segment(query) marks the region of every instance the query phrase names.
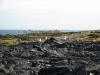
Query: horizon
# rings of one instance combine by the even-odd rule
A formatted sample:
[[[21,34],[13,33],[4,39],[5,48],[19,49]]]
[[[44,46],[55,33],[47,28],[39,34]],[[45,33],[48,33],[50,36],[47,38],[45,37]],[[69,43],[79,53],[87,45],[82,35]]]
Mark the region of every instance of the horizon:
[[[83,29],[85,30],[77,29],[0,29],[1,30],[25,30],[29,31],[27,30],[38,31],[46,31],[53,30],[51,31],[56,30],[58,30],[63,31],[61,30],[66,31],[94,31],[92,30],[96,31],[94,30],[100,30],[100,29]]]
[[[0,0],[0,30],[100,30],[100,3],[99,5],[100,1],[98,0],[79,0],[46,0],[13,0]]]

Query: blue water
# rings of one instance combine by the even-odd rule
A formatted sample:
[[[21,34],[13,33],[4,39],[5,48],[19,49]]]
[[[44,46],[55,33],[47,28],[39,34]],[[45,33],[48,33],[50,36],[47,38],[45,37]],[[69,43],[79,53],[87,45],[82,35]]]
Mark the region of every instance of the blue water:
[[[0,30],[0,35],[4,35],[8,34],[13,35],[21,34],[25,34],[26,33],[22,30]],[[62,32],[78,32],[75,30],[59,30]],[[28,31],[27,29],[27,33],[31,33]]]
[[[0,35],[4,35],[8,34],[13,35],[22,34],[26,34],[22,31],[24,30],[0,30]]]

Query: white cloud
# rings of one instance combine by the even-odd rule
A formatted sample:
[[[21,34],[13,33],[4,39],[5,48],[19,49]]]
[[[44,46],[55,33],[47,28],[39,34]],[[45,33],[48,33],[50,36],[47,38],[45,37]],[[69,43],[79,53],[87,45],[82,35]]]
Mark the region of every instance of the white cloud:
[[[5,26],[9,28],[9,24],[12,28],[16,27],[13,25],[18,25],[19,28],[23,26],[24,26],[24,28],[28,28],[37,29],[39,28],[44,29],[76,29],[82,29],[80,30],[89,29],[100,29],[100,4],[100,0],[0,0],[1,4],[0,9],[1,12],[3,12],[0,16],[1,17],[0,19],[4,18],[8,21],[6,23],[2,22],[2,24],[7,25]],[[20,26],[21,24],[22,26]]]

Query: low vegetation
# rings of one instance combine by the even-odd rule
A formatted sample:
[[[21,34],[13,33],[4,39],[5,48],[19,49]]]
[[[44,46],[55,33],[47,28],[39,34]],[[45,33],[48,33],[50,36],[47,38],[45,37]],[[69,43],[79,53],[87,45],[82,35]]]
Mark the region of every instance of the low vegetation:
[[[23,43],[24,42],[30,42],[39,40],[39,38],[41,38],[43,42],[45,39],[45,37],[49,37],[50,38],[51,37],[56,39],[60,39],[61,37],[65,35],[68,36],[67,40],[65,41],[69,41],[69,39],[75,41],[100,41],[100,31],[99,30],[97,31],[89,31],[75,32],[61,32],[58,30],[50,31],[52,30],[46,31],[31,31],[30,29],[30,33],[27,33],[27,31],[23,31],[25,32],[25,34],[11,35],[10,34],[4,35],[0,35],[0,45],[14,45],[18,44],[18,39],[21,39]]]
[[[87,31],[86,34],[81,36],[77,38],[77,41],[95,41],[93,42],[97,41],[100,41],[100,31]]]

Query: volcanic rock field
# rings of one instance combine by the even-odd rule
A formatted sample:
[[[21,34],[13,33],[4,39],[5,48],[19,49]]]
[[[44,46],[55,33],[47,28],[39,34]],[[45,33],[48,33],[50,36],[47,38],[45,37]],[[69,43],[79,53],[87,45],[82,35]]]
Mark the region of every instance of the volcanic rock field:
[[[38,42],[22,43],[17,45],[7,46],[0,46],[0,75],[100,75],[100,42],[76,42],[78,41],[70,42],[64,42],[51,38],[43,42]]]

